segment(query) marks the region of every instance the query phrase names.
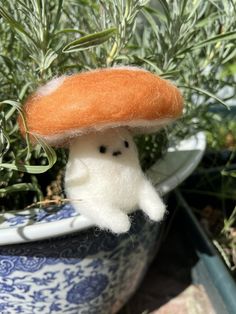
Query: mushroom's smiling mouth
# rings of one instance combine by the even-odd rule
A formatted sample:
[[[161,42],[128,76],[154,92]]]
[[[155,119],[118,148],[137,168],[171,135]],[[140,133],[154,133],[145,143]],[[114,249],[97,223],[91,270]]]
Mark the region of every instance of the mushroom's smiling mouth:
[[[117,157],[118,156],[122,154],[122,152],[118,150],[119,151],[114,151],[112,154],[112,155]]]

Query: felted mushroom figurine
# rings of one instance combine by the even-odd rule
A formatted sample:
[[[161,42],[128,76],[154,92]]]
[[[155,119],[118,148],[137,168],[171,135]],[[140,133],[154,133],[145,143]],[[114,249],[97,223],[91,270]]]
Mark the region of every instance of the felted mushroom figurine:
[[[65,144],[70,146],[70,153],[65,175],[65,188],[67,196],[76,210],[81,214],[88,217],[94,224],[103,229],[108,229],[115,233],[127,232],[131,226],[128,214],[138,208],[143,210],[151,220],[158,221],[162,219],[165,211],[165,206],[155,189],[142,172],[139,162],[137,151],[132,135],[137,132],[142,133],[150,133],[159,129],[177,118],[181,115],[183,107],[183,99],[177,88],[169,82],[145,70],[133,67],[99,69],[69,76],[63,76],[52,80],[44,86],[39,88],[26,102],[23,109],[25,113],[28,130],[32,133],[42,138],[48,143],[55,146]]]

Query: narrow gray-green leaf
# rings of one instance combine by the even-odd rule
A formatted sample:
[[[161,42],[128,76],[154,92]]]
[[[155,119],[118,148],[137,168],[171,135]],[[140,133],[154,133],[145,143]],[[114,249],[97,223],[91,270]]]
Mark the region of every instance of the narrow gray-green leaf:
[[[17,110],[22,120],[23,125],[25,132],[26,130],[27,131],[27,127],[25,118],[24,114],[21,109],[21,104],[19,102],[10,100],[5,100],[1,102],[0,101],[0,106],[3,105],[8,105],[12,106],[12,109]],[[27,154],[26,159],[27,161],[30,157],[31,153],[30,154],[30,149],[31,145],[30,144],[29,137],[28,133],[26,132],[26,136],[27,150]],[[11,111],[9,111],[6,116],[5,119],[10,119],[10,116],[14,113]]]
[[[227,40],[229,41],[235,39],[236,39],[236,31],[231,31],[233,32],[228,32],[218,35],[215,36],[203,41],[198,43],[199,44],[194,45],[194,49],[196,49],[205,46],[209,44],[215,43]]]
[[[150,25],[156,36],[158,39],[158,25],[157,23],[151,14],[146,10],[142,10],[142,12],[146,19]]]
[[[33,43],[37,46],[37,44],[32,36],[27,32],[22,24],[17,21],[6,11],[5,10],[1,5],[0,8],[0,15],[8,22],[10,26],[19,32],[19,33],[24,35],[29,38],[32,42]]]
[[[14,184],[7,187],[1,188],[0,189],[0,197],[4,197],[7,193],[17,192],[26,191],[35,191],[35,187],[30,183],[17,183],[19,184]]]
[[[234,170],[222,170],[221,173],[223,176],[229,176],[235,178],[236,178],[236,171]]]
[[[78,39],[68,44],[63,48],[63,52],[66,53],[74,52],[77,51],[81,51],[101,44],[105,42],[116,32],[116,28],[112,28],[103,31],[91,34],[81,37]]]
[[[160,3],[162,7],[166,17],[169,22],[170,20],[170,9],[168,4],[166,0],[159,0]]]
[[[31,84],[32,86],[32,82],[29,82],[25,84],[22,88],[19,94],[19,99],[22,101],[27,91],[30,86]]]
[[[147,7],[144,7],[144,10],[150,14],[152,16],[156,16],[160,21],[165,22],[167,21],[166,16],[161,11],[149,6],[145,6]],[[143,11],[142,12],[143,14]]]
[[[195,91],[201,94],[203,94],[209,97],[214,99],[218,102],[225,106],[228,110],[230,110],[229,106],[222,100],[220,98],[213,94],[208,91],[207,91],[203,89],[191,86],[184,85],[181,85],[177,87],[183,88],[190,89]]]
[[[179,76],[180,71],[176,70],[171,70],[173,71],[168,71],[161,74],[160,75],[161,77],[166,79],[177,78],[175,77]]]
[[[31,134],[31,135],[35,137],[38,142],[41,146],[45,153],[48,160],[48,164],[44,166],[30,165],[26,164],[6,163],[0,163],[0,167],[9,169],[19,171],[25,172],[33,174],[38,174],[43,173],[49,170],[55,163],[57,159],[57,157],[55,151],[43,140]]]
[[[17,111],[21,110],[21,108],[20,103],[15,101],[10,100],[6,100],[1,102],[0,103],[0,107],[2,104],[2,106],[7,104],[11,106],[12,108],[6,113],[5,118],[6,121],[11,118],[11,117],[16,110],[19,110]]]
[[[151,66],[152,69],[159,75],[163,74],[163,71],[159,68],[158,67],[155,63],[147,59],[136,56],[134,56],[135,59],[139,61],[141,61]]]
[[[215,13],[211,13],[211,14],[206,16],[206,17],[199,20],[196,24],[196,28],[200,28],[205,27],[205,26],[211,24],[209,23],[214,23],[214,22],[219,16],[219,12],[213,12]]]
[[[0,158],[9,150],[10,146],[10,138],[7,132],[0,126]]]
[[[206,40],[200,42],[196,44],[186,48],[178,52],[178,55],[181,55],[187,52],[189,52],[193,50],[201,48],[211,44],[223,41],[228,41],[236,39],[236,31],[231,31],[233,32],[228,32],[218,35],[212,37]]]
[[[86,35],[86,32],[78,29],[71,29],[67,28],[69,29],[64,29],[59,31],[54,34],[54,38],[55,37],[62,34],[73,33],[77,33],[84,36]]]
[[[59,23],[63,10],[63,0],[58,0],[57,3],[57,11],[56,16],[54,20],[54,25],[53,32],[55,31]]]
[[[58,54],[51,49],[49,49],[45,55],[42,61],[42,63],[40,69],[42,71],[44,71],[49,68],[52,63],[58,56]]]

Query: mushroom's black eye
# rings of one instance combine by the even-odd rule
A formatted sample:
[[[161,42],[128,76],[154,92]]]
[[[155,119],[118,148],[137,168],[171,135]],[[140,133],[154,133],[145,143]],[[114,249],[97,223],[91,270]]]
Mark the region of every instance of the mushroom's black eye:
[[[99,152],[103,154],[106,153],[107,148],[105,147],[107,146],[101,145],[99,148]]]
[[[129,148],[129,142],[125,140],[124,142],[124,146],[127,148]]]

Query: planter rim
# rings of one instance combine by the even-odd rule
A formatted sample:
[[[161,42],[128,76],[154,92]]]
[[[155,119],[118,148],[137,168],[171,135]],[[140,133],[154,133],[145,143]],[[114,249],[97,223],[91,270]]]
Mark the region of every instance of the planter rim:
[[[95,226],[89,219],[75,212],[70,203],[59,207],[55,212],[55,206],[50,206],[46,209],[39,208],[13,212],[7,212],[0,215],[0,221],[4,221],[0,226],[0,245],[7,245],[27,242],[36,241],[78,232]],[[148,170],[147,175],[161,195],[165,195],[186,179],[193,171],[197,166],[201,159],[205,150],[206,144],[204,132],[200,132],[195,135],[182,141],[174,147],[170,147],[166,155],[163,159],[158,161]]]

